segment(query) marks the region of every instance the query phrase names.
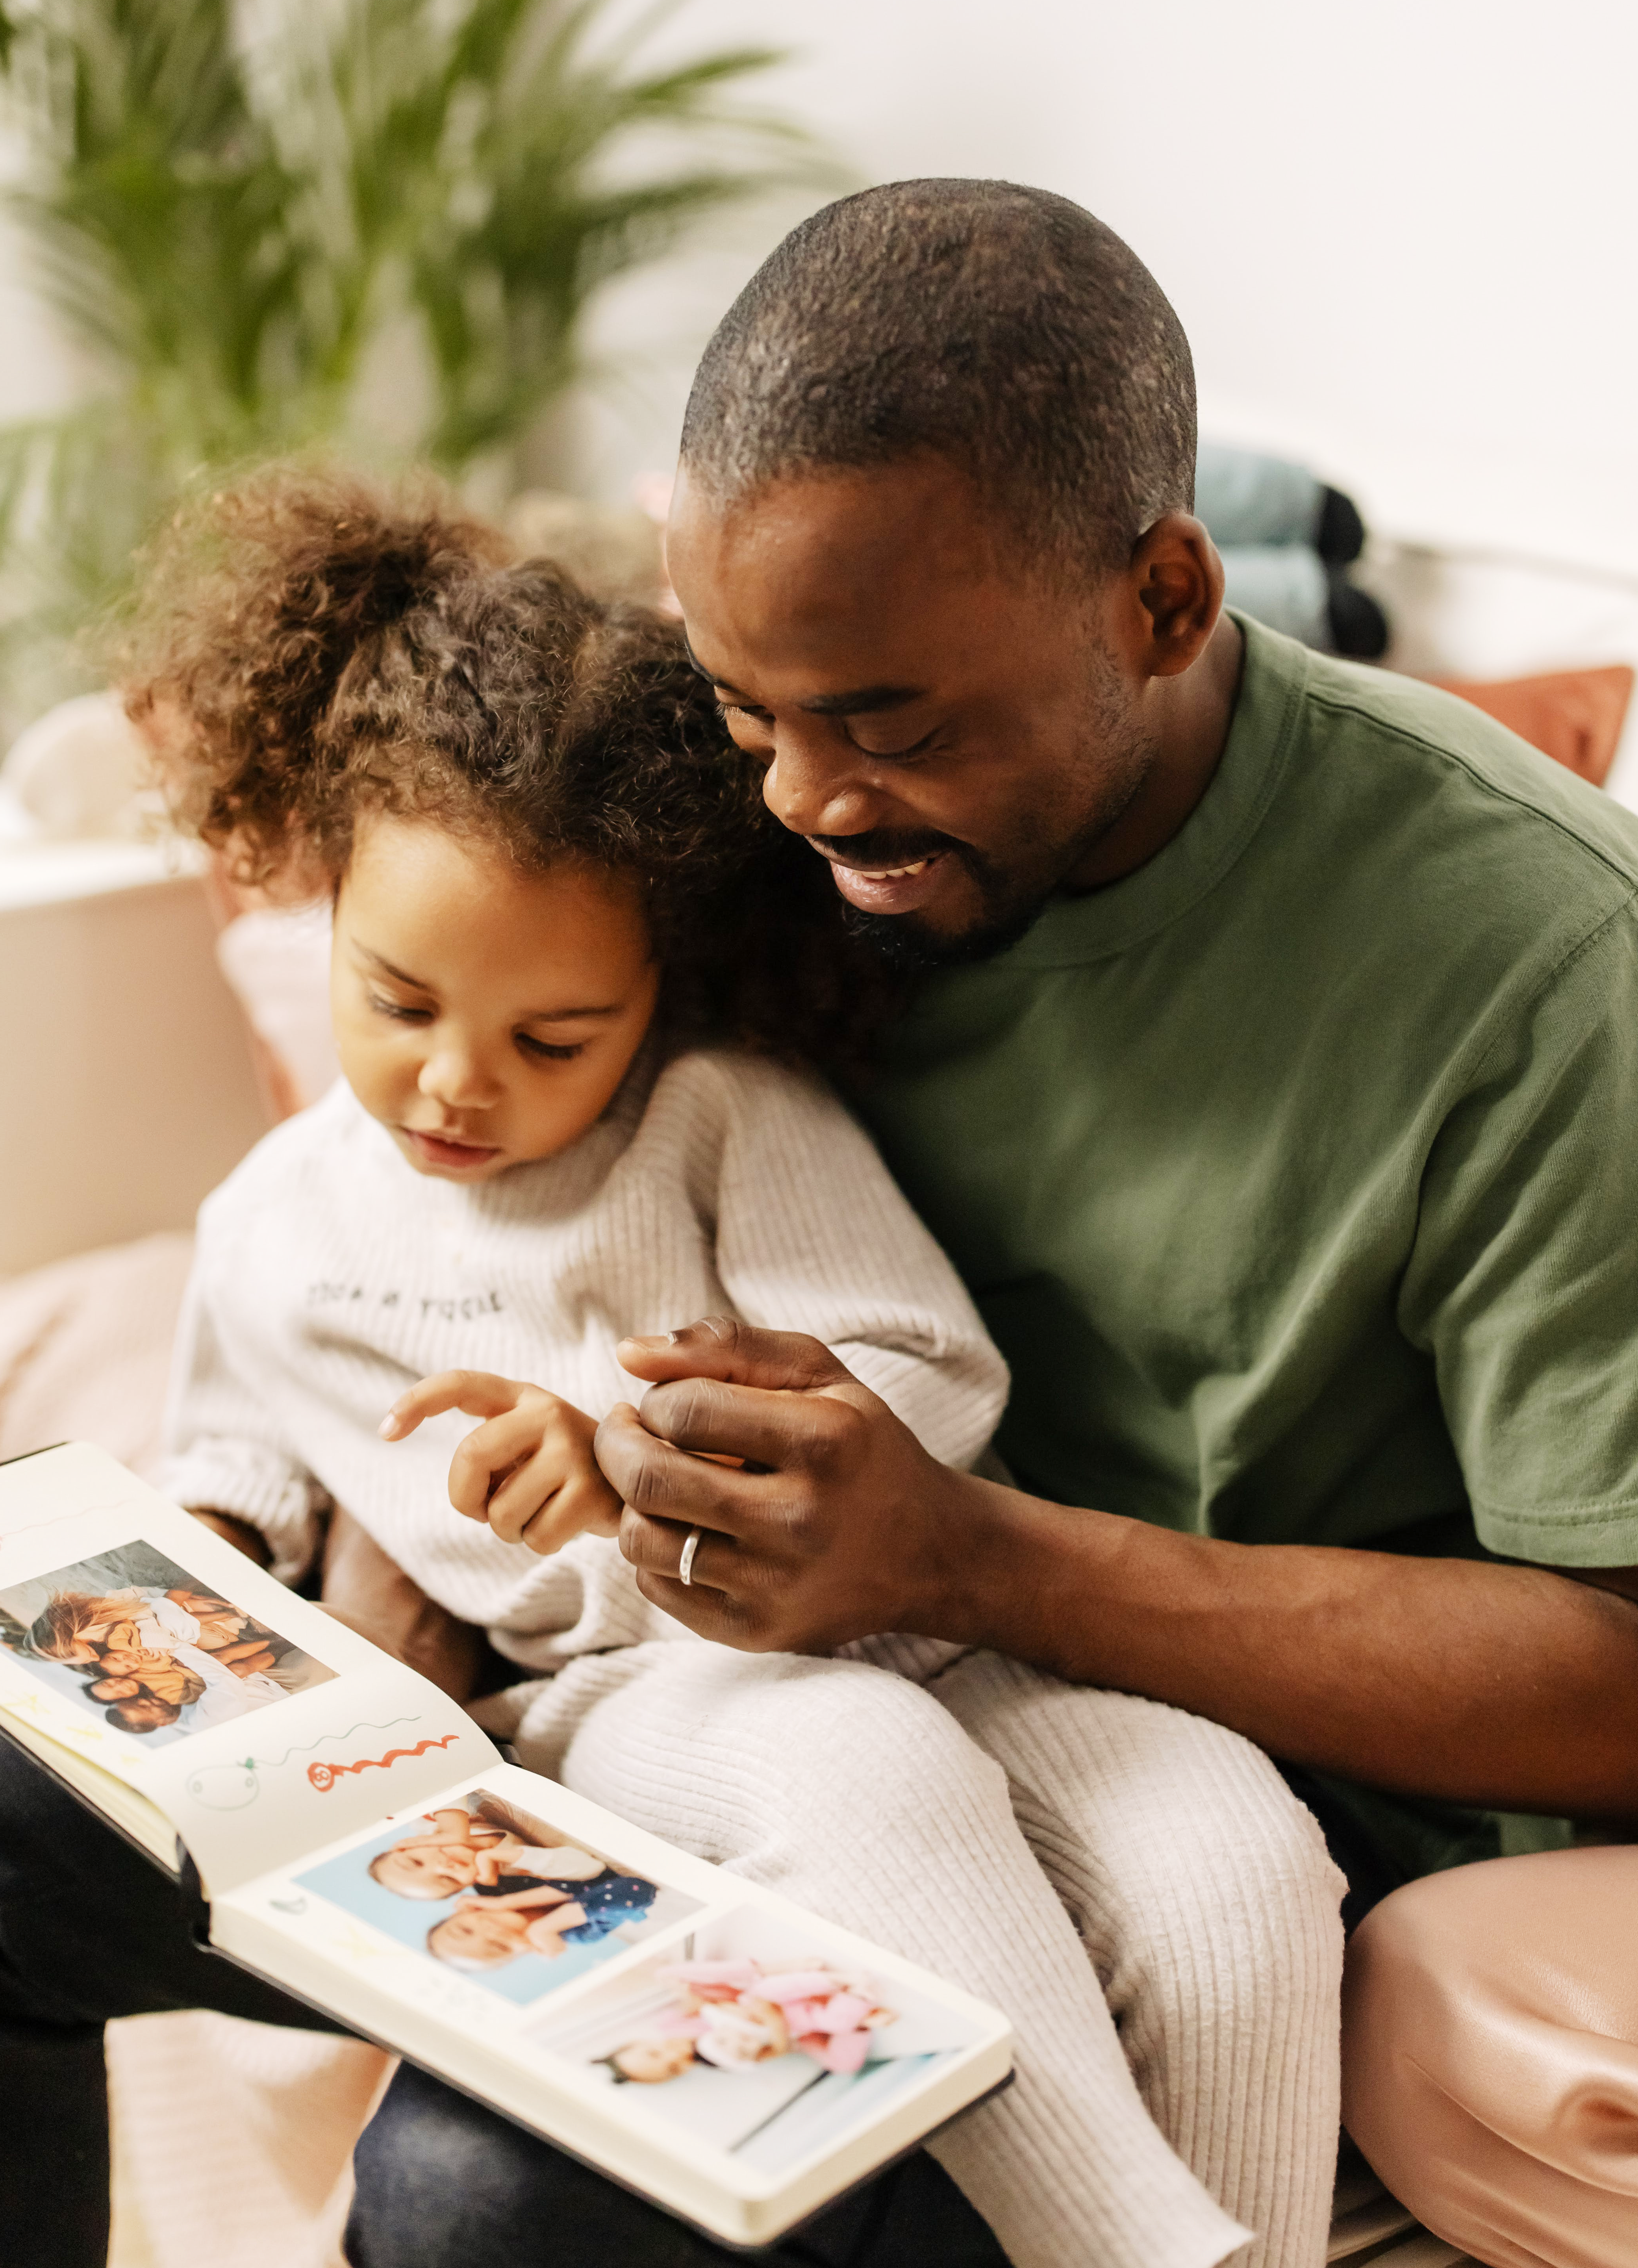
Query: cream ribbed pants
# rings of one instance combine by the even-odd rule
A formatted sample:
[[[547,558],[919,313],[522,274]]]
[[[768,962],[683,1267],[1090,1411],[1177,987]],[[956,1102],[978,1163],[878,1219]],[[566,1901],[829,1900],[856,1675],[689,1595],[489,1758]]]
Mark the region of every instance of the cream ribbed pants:
[[[577,1661],[541,1690],[514,1735],[522,1760],[638,1823],[936,1970],[1006,2011],[1019,2039],[1016,2083],[929,2146],[1021,2268],[1318,2268],[1325,2255],[1338,2126],[1341,1883],[1317,1826],[1260,1751],[1226,1730],[1162,1705],[1067,1683],[989,1653],[960,1656],[921,1683],[863,1661],[738,1654],[711,1645],[660,1642]],[[915,1642],[885,1641],[886,1655],[914,1669]]]

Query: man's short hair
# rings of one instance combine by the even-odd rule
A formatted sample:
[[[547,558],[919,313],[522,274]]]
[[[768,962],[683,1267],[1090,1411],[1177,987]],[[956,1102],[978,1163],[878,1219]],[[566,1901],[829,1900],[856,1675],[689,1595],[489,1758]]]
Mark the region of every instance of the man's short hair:
[[[1175,313],[1146,268],[1113,231],[1071,201],[1043,190],[992,180],[930,178],[879,187],[826,207],[787,236],[743,291],[709,342],[694,381],[683,429],[683,460],[709,494],[731,502],[789,474],[878,465],[930,451],[961,468],[1025,546],[1083,572],[1124,567],[1139,536],[1167,509],[1192,509],[1196,441],[1193,358]]]

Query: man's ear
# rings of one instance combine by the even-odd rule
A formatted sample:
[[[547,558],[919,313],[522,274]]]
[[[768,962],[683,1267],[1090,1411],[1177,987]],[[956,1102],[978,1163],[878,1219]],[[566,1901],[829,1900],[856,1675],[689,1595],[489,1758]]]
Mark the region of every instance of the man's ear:
[[[1146,675],[1164,676],[1181,674],[1194,664],[1208,643],[1220,617],[1224,597],[1224,574],[1219,555],[1204,524],[1194,515],[1174,511],[1164,514],[1142,535],[1135,548],[1126,579],[1136,607],[1135,626],[1145,647],[1139,662]]]

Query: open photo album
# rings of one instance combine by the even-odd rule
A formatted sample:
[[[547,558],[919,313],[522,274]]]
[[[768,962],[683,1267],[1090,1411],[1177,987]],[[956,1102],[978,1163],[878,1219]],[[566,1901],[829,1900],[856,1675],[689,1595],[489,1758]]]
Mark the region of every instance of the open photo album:
[[[213,1949],[454,2085],[731,2245],[764,2246],[1008,2080],[1012,2046],[1006,2018],[932,1975],[633,1826],[550,1780],[513,1766],[442,1690],[292,1593],[98,1449],[74,1443],[0,1465],[0,1728],[161,1867],[198,1881]]]

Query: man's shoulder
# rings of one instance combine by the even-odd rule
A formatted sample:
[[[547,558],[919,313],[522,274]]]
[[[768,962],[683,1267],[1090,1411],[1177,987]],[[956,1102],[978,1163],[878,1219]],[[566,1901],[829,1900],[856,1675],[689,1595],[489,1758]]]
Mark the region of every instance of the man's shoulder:
[[[1602,931],[1616,950],[1638,917],[1638,818],[1457,696],[1403,676],[1311,653],[1253,625],[1248,629],[1247,684],[1276,782],[1239,875],[1288,942],[1294,927],[1332,970],[1389,989],[1405,1008],[1416,1000],[1439,1022],[1441,995],[1524,1004]]]
[[[1593,895],[1610,909],[1638,892],[1638,817],[1535,749],[1469,703],[1435,686],[1392,673],[1312,654],[1302,674],[1297,747],[1311,785],[1344,801],[1350,818],[1392,840],[1395,856],[1441,865],[1451,856],[1476,862],[1475,885],[1489,880],[1487,859],[1504,861],[1527,895],[1563,886]]]

